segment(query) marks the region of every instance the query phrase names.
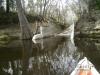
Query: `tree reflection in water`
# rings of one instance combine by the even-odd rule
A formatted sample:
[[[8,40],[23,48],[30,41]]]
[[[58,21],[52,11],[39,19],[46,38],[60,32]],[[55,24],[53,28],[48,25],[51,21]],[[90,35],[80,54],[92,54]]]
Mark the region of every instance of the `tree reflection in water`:
[[[23,39],[22,44],[20,48],[19,45],[16,47],[15,48],[16,44],[14,44],[14,47],[0,47],[0,75],[70,75],[70,74],[75,67],[79,60],[85,56],[95,65],[99,72],[100,70],[100,61],[99,63],[100,55],[100,44],[99,40],[92,41],[89,39],[76,39],[75,41],[75,45],[69,39],[62,37],[54,37],[52,38],[48,38],[36,41],[35,44],[30,40],[24,40]],[[75,47],[76,44],[77,48]]]
[[[23,49],[21,52],[22,54],[20,58],[12,60],[13,61],[9,60],[7,64],[8,68],[1,69],[4,71],[4,72],[9,74],[10,75],[70,75],[70,74],[75,67],[78,61],[81,56],[81,55],[82,54],[77,51],[75,46],[74,43],[70,42],[72,41],[63,37],[51,37],[53,38],[48,38],[36,41],[37,43],[33,44],[31,40],[24,40],[22,41]],[[2,74],[0,74],[0,75],[4,75]],[[9,69],[9,73],[8,71]]]
[[[37,47],[40,49],[37,49],[37,55],[36,55],[31,58],[30,57],[30,61],[32,64],[32,69],[30,70],[33,70],[33,75],[66,75],[64,74],[69,75],[75,67],[80,57],[80,54],[76,51],[76,47],[75,47],[74,43],[70,42],[72,41],[63,37],[56,37],[54,38],[43,39],[42,41],[40,40],[41,41],[36,41],[37,43],[36,42],[35,46],[42,45],[42,48],[41,46]]]

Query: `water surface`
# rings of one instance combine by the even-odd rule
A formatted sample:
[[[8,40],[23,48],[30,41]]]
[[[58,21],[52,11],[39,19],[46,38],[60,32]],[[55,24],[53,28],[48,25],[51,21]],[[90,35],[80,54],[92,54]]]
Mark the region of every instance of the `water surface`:
[[[70,40],[66,38],[62,37],[50,37],[52,38],[48,38],[41,40],[37,40],[36,43],[34,43],[30,40],[14,40],[9,42],[9,43],[2,45],[0,45],[0,75],[70,75],[70,74],[74,69],[78,62],[78,61],[84,57],[87,57],[95,66],[100,73],[100,40],[98,39],[86,39],[76,38],[74,43]]]

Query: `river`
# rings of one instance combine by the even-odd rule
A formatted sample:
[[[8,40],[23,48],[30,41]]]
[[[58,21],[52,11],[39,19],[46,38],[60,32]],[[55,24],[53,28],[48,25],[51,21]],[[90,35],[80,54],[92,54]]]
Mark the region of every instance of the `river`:
[[[78,62],[78,61],[84,57],[86,57],[95,65],[96,69],[100,72],[100,39],[96,39],[80,38],[75,38],[74,43],[69,40],[68,38],[62,37],[49,37],[51,38],[47,38],[40,40],[35,41],[35,43],[34,43],[30,40],[13,40],[8,43],[5,44],[0,46],[0,75],[70,75],[70,74],[74,69]]]

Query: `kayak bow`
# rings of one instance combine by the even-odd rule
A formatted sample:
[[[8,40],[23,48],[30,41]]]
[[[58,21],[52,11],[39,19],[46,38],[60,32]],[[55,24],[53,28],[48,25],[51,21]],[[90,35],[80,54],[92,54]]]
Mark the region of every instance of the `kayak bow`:
[[[74,71],[70,74],[73,75],[100,75],[99,73],[95,68],[93,64],[88,60],[87,59],[85,56],[84,59],[80,60]]]

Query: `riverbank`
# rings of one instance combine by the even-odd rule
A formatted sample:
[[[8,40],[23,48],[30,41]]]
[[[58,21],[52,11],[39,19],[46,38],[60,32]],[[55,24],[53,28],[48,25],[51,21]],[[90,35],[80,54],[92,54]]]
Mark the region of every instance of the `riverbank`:
[[[19,39],[20,37],[20,30],[19,25],[10,25],[6,27],[5,24],[4,26],[0,26],[0,45],[4,45],[9,43],[11,40]]]
[[[75,36],[82,38],[100,38],[100,29],[94,29],[90,30],[85,30],[81,32],[80,32]]]
[[[15,24],[13,25],[7,25],[9,26],[4,25],[0,26],[0,40],[9,40],[9,36],[11,40],[12,39],[20,39],[21,34],[20,25]],[[93,30],[85,30],[82,32],[78,32],[80,33],[76,34],[76,37],[78,37],[85,38],[83,37],[87,38],[85,37],[90,38],[100,38],[100,29],[95,29]],[[33,28],[35,28],[34,26]],[[75,31],[75,33],[76,33],[76,32]]]

